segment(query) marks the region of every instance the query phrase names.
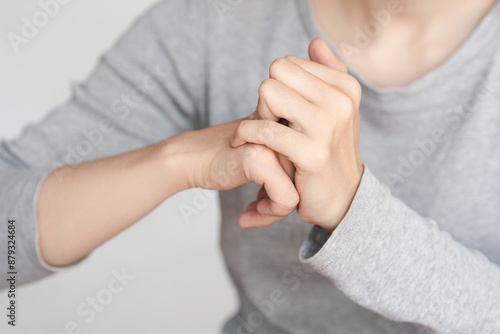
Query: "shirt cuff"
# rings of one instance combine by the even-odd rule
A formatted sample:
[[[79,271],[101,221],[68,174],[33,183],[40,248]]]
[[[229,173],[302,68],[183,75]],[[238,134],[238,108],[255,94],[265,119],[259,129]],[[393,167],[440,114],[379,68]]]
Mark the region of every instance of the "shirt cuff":
[[[32,203],[33,220],[34,224],[33,229],[34,233],[33,234],[34,239],[32,243],[34,245],[36,256],[37,261],[40,266],[49,271],[54,273],[66,271],[83,261],[86,257],[82,259],[67,265],[63,266],[53,266],[47,263],[43,258],[41,254],[40,245],[38,214],[37,205],[40,192],[41,188],[43,184],[47,178],[54,170],[53,168],[48,168],[46,169],[42,169],[38,182],[34,191]]]
[[[375,204],[374,199],[378,197],[380,192],[388,192],[388,189],[380,184],[377,178],[373,175],[366,165],[357,191],[349,209],[346,215],[331,235],[320,227],[315,225],[310,231],[307,238],[302,245],[299,254],[300,261],[310,266],[317,271],[326,275],[327,268],[333,265],[349,263],[348,259],[356,250],[357,244],[362,238],[363,225],[366,219],[370,214],[370,210]]]

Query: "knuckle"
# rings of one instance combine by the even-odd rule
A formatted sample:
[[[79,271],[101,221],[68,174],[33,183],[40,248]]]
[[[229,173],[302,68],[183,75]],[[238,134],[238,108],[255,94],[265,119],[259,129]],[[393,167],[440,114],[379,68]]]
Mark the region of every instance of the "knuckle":
[[[264,121],[259,133],[259,136],[263,142],[268,142],[274,139],[276,128],[277,123],[273,121],[269,120],[265,120],[267,121]]]
[[[328,163],[330,154],[328,149],[324,147],[320,146],[319,146],[315,149],[310,151],[307,158],[308,163],[310,172],[311,171],[317,171],[323,169]]]
[[[315,149],[314,159],[319,166],[325,166],[328,162],[329,157],[329,153],[330,153],[328,149],[324,147],[321,147],[316,150]]]
[[[340,94],[335,97],[334,105],[336,106],[335,111],[335,118],[337,123],[339,119],[342,122],[350,122],[353,118],[356,108],[354,101],[348,96],[344,94]]]
[[[338,109],[345,111],[352,111],[353,108],[354,110],[354,104],[351,98],[345,94],[340,94],[336,97],[336,101],[337,105],[341,108]]]
[[[298,196],[290,196],[287,198],[280,199],[280,202],[276,203],[279,209],[275,211],[279,211],[281,213],[286,214],[290,212],[296,208],[298,203]]]
[[[264,98],[268,97],[271,92],[272,88],[272,87],[274,84],[273,80],[269,78],[263,80],[259,87],[259,89],[258,91],[260,96]]]
[[[276,77],[286,66],[289,60],[283,57],[278,57],[280,58],[276,58],[271,64],[269,70],[270,77]]]
[[[360,98],[362,93],[362,88],[359,82],[353,77],[349,75],[347,75],[346,78],[346,86],[348,91],[352,94],[355,99]]]

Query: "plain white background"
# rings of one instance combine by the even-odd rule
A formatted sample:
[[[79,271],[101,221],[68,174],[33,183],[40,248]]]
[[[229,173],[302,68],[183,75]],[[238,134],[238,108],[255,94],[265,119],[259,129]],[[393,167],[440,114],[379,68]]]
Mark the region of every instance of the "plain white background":
[[[191,205],[194,197],[192,190],[174,196],[144,219],[97,250],[81,264],[68,271],[20,288],[18,292],[18,326],[14,329],[6,325],[6,316],[1,313],[0,333],[50,334],[72,333],[64,328],[72,322],[76,323],[83,333],[152,333],[219,333],[222,324],[237,308],[236,298],[225,268],[219,248],[219,221],[218,200],[214,200],[188,223],[183,219],[178,208],[182,204]],[[0,6],[0,139],[10,139],[20,134],[24,125],[39,120],[55,106],[62,103],[71,96],[71,85],[85,80],[95,66],[100,56],[132,22],[156,1],[150,0],[69,0],[26,45],[21,45],[17,54],[6,37],[10,31],[20,35],[24,17],[30,19],[41,10],[38,0],[24,0],[8,1],[2,0]],[[134,277],[120,294],[112,294],[112,300],[106,291],[113,272],[123,270]],[[89,317],[77,314],[77,306],[99,296],[107,303],[88,324]],[[0,309],[7,305],[6,291],[0,291]]]

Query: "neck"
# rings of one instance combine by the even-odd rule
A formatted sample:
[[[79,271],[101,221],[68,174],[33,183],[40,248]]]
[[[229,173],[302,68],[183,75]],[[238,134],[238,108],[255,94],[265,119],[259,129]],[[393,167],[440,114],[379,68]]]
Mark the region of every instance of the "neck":
[[[356,31],[371,29],[376,29],[375,33],[370,34],[370,40],[375,43],[381,39],[405,36],[406,39],[426,39],[435,41],[441,34],[442,30],[449,26],[455,27],[454,34],[467,34],[467,30],[472,30],[489,8],[495,4],[498,0],[478,0],[473,2],[464,0],[323,0],[310,0],[314,11],[314,15],[321,24],[322,29],[329,32],[329,38],[337,45],[343,42],[351,42],[355,39]]]
[[[344,19],[348,20],[352,23],[361,24],[366,24],[373,19],[373,12],[389,11],[392,15],[392,19],[397,20],[412,20],[420,22],[424,22],[429,21],[441,15],[442,11],[451,9],[449,6],[451,2],[455,6],[459,6],[461,0],[449,1],[451,0],[398,0],[394,1],[388,0],[315,0],[321,2],[328,3],[338,9],[341,9],[338,14],[342,15]]]
[[[490,9],[499,0],[478,0],[474,1],[456,0],[310,0],[316,21],[327,37],[340,52],[349,67],[367,81],[379,87],[388,87],[405,86],[441,64],[460,47]]]

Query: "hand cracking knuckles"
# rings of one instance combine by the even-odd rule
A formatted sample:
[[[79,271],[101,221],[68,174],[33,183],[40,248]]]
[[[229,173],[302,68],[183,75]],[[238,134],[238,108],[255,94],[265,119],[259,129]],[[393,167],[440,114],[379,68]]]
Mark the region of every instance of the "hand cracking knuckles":
[[[322,39],[317,38],[309,45],[309,60],[293,56],[276,59],[269,68],[270,78],[263,81],[259,89],[259,98],[256,110],[249,118],[239,123],[231,143],[234,148],[249,143],[264,145],[278,153],[280,162],[283,168],[294,181],[300,200],[296,208],[299,216],[305,222],[317,225],[331,233],[341,221],[347,212],[359,185],[364,169],[359,152],[359,132],[360,126],[359,107],[361,96],[361,88],[357,80],[348,74],[346,65],[333,54]],[[276,222],[278,217],[272,215],[275,210],[265,189],[261,188],[257,196],[257,200],[251,203],[240,218],[240,226],[246,228],[266,226]],[[269,216],[269,219],[254,219],[256,216]],[[286,119],[288,126],[281,120]]]

